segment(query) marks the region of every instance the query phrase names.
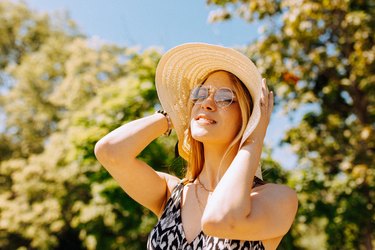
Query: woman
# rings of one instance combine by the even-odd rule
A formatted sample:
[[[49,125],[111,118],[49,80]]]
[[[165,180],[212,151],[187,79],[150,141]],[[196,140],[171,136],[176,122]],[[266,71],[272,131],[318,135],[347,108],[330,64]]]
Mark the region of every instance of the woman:
[[[95,153],[98,159],[125,191],[135,200],[152,211],[159,217],[159,221],[149,236],[148,249],[275,249],[292,224],[297,210],[297,194],[287,186],[272,184],[265,184],[262,179],[259,163],[264,139],[273,107],[273,93],[269,91],[254,64],[244,55],[232,49],[219,46],[200,43],[188,43],[173,48],[161,58],[156,71],[156,85],[159,98],[164,110],[121,126],[104,137],[96,144]],[[181,180],[174,176],[156,171],[136,157],[151,141],[163,134],[169,135],[172,127],[177,131],[179,154],[189,162],[185,179]]]

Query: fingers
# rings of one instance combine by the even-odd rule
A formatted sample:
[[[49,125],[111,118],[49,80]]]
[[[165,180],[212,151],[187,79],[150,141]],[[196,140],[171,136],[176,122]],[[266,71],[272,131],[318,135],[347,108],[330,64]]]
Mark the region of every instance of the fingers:
[[[269,93],[268,87],[266,83],[266,79],[264,77],[262,80],[262,89],[264,92],[265,93]]]
[[[271,114],[273,110],[274,104],[274,95],[273,91],[271,91],[268,97],[268,106],[269,114]]]
[[[269,116],[271,115],[274,105],[274,95],[273,91],[269,91],[268,87],[266,83],[266,79],[264,77],[262,80],[262,90],[261,97],[260,101],[261,107],[264,111],[263,113]]]
[[[269,103],[269,92],[268,87],[266,83],[266,79],[264,77],[262,80],[262,89],[260,101],[261,101],[261,107],[267,107]]]
[[[264,77],[262,80],[261,87],[262,93],[261,91],[261,96],[260,101],[261,107],[265,107],[267,103],[266,98],[268,96],[267,94],[268,88],[267,90],[266,80]]]

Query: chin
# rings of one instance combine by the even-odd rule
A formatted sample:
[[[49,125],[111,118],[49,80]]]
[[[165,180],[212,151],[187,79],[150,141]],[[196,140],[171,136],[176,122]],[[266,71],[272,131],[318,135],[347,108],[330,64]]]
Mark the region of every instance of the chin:
[[[236,137],[224,129],[226,128],[215,126],[201,126],[197,124],[193,123],[191,123],[191,130],[190,128],[192,138],[197,141],[201,142],[204,144],[230,144],[231,140],[228,139]]]
[[[192,133],[192,138],[195,140],[207,145],[210,144],[222,144],[223,142],[224,141],[220,138],[211,134],[205,133],[206,134],[200,133]]]
[[[198,141],[203,142],[210,138],[210,137],[209,134],[208,136],[206,132],[205,134],[203,133],[192,133],[192,138]]]

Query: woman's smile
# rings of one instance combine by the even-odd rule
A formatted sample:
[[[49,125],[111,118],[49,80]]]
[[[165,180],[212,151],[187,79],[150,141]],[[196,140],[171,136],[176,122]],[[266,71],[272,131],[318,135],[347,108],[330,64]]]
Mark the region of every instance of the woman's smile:
[[[204,125],[202,126],[215,124],[218,123],[214,120],[210,118],[203,114],[198,114],[200,115],[196,116],[195,121],[200,125]]]

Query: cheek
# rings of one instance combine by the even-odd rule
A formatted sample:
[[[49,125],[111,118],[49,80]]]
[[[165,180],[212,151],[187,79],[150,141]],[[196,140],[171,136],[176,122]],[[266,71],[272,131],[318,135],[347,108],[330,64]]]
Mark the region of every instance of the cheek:
[[[195,120],[195,118],[198,113],[199,109],[197,109],[197,105],[193,105],[190,110],[190,116],[189,123],[190,129],[193,129],[194,125],[193,127],[193,123]]]
[[[189,119],[190,124],[190,126],[192,121],[196,115],[197,111],[196,106],[198,105],[193,105],[191,108],[189,106],[188,108],[190,108],[190,116],[190,121]]]
[[[242,126],[242,118],[240,109],[238,108],[239,109],[235,109],[231,111],[230,111],[232,115],[231,116],[231,126],[233,131],[235,131],[236,135],[239,132]]]
[[[236,112],[236,113],[233,119],[235,121],[234,124],[235,130],[237,134],[241,128],[242,124],[241,112],[240,114],[240,112]]]

